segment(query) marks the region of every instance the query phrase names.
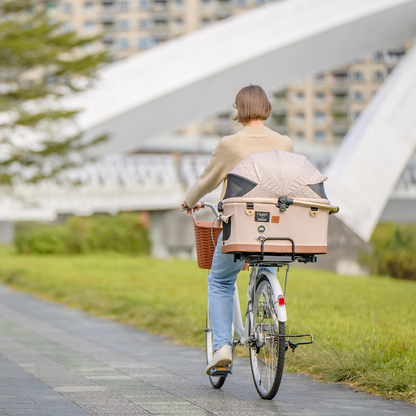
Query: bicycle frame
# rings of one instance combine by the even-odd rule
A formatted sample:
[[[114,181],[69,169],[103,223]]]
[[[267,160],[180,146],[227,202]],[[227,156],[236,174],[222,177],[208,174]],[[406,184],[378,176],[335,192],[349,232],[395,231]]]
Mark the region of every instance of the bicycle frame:
[[[254,383],[261,398],[270,400],[275,397],[281,382],[283,371],[285,353],[290,347],[294,353],[298,345],[314,343],[312,334],[292,335],[290,331],[290,327],[285,325],[287,321],[286,305],[285,301],[289,264],[295,261],[312,261],[312,259],[306,259],[295,254],[293,241],[292,240],[293,251],[292,256],[282,256],[264,255],[263,250],[260,255],[255,256],[245,253],[234,254],[234,261],[239,260],[251,264],[250,277],[247,292],[247,304],[243,323],[238,292],[236,282],[234,287],[233,306],[232,352],[233,356],[237,345],[248,347],[250,352],[250,360]],[[233,372],[233,359],[229,365],[208,366],[211,385],[217,389],[222,387],[227,376]],[[213,335],[208,301],[207,310],[206,344],[207,358],[207,363],[213,359]],[[282,266],[286,267],[285,283],[283,291],[275,273],[267,269],[267,267],[276,267],[278,271]],[[216,209],[212,204],[202,202],[202,208],[209,207],[213,212],[218,220],[220,218]],[[290,338],[298,338],[310,336],[310,341],[293,343]]]

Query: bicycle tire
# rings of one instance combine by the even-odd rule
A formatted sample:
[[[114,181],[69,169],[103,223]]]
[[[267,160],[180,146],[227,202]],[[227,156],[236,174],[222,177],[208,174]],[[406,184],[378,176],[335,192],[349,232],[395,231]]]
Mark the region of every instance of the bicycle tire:
[[[213,356],[213,336],[211,324],[209,310],[209,306],[207,309],[207,313],[206,336],[206,357],[207,365],[212,358]],[[216,389],[220,389],[224,384],[226,379],[226,377],[217,377],[209,376],[210,382],[212,386]]]
[[[257,392],[262,399],[270,400],[274,398],[279,389],[283,373],[285,353],[285,338],[272,336],[274,335],[285,335],[285,322],[279,322],[273,308],[274,303],[276,300],[271,283],[266,275],[262,275],[257,283],[253,301],[253,315],[255,318],[255,326],[251,331],[252,334],[256,334],[257,346],[250,348],[250,361],[253,379]]]

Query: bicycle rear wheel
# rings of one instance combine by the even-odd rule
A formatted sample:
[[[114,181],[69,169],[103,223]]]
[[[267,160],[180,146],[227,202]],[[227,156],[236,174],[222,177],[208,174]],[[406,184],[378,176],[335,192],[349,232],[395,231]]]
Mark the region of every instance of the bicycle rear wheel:
[[[207,311],[207,315],[206,336],[206,355],[207,365],[211,359],[212,361],[213,355],[213,336],[211,323],[209,310],[209,306],[208,305]],[[217,377],[209,376],[210,382],[213,387],[217,389],[221,388],[223,385],[225,381],[226,377]]]
[[[274,398],[279,388],[283,373],[285,350],[285,338],[275,336],[285,334],[285,326],[284,322],[279,322],[273,306],[277,299],[274,295],[272,286],[267,276],[263,275],[260,279],[257,284],[253,302],[253,314],[255,318],[255,325],[251,333],[256,335],[257,346],[250,348],[250,360],[253,378],[257,391],[261,398],[269,400]]]

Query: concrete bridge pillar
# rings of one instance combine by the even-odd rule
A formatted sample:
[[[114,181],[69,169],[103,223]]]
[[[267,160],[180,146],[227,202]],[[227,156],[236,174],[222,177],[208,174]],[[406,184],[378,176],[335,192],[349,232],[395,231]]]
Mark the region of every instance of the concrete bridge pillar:
[[[0,244],[9,244],[13,243],[14,237],[14,235],[15,223],[11,221],[0,221]]]
[[[196,258],[193,220],[191,215],[187,215],[179,209],[174,210],[167,210],[151,211],[150,216],[149,235],[152,243],[151,256],[158,258],[165,258],[172,256],[183,258]],[[202,210],[195,214],[198,221],[213,221],[213,216],[211,210]]]

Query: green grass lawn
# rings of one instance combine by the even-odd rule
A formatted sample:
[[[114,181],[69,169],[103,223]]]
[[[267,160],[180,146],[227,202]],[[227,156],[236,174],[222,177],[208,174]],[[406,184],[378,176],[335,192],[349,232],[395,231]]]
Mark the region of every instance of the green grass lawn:
[[[314,345],[299,347],[294,356],[290,351],[286,354],[287,370],[292,371],[304,371],[326,381],[342,381],[351,383],[386,397],[416,402],[416,313],[415,309],[416,283],[381,277],[362,278],[337,275],[331,272],[294,268],[290,271],[287,295],[287,310],[292,333],[311,332],[315,338]],[[162,261],[146,257],[134,257],[111,253],[65,256],[17,255],[12,247],[0,247],[0,280],[17,289],[30,292],[40,297],[65,304],[74,308],[82,309],[92,314],[127,323],[142,329],[172,337],[178,342],[203,347],[206,309],[206,270],[199,270],[195,262],[175,259]],[[240,300],[244,302],[249,272],[242,272],[239,278]]]

